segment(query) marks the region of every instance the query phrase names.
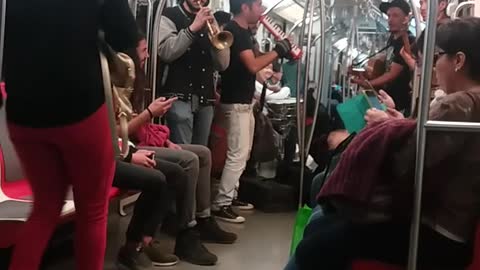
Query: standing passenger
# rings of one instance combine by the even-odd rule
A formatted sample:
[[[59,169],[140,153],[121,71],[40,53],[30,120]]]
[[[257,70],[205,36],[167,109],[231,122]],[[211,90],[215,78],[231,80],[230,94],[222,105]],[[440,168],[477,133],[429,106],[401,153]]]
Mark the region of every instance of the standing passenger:
[[[213,106],[215,101],[214,78],[214,70],[222,71],[226,69],[229,64],[230,49],[219,50],[212,46],[206,25],[207,21],[212,21],[213,25],[217,24],[209,8],[207,8],[208,0],[183,0],[179,6],[165,9],[160,27],[161,31],[158,57],[168,65],[168,73],[165,83],[161,88],[161,95],[168,96],[177,95],[179,100],[174,103],[171,110],[166,115],[167,123],[171,131],[172,142],[179,144],[199,144],[207,147],[214,111]]]
[[[235,193],[235,188],[245,168],[252,147],[254,131],[254,121],[252,100],[254,96],[256,73],[280,57],[286,57],[289,53],[291,46],[288,40],[278,41],[274,50],[261,56],[255,56],[249,25],[257,23],[264,10],[261,0],[230,0],[231,11],[234,15],[234,19],[224,28],[233,34],[234,40],[231,50],[230,65],[222,74],[221,108],[225,115],[225,128],[227,129],[228,145],[226,164],[223,170],[219,189],[212,206],[213,213],[220,219],[235,223],[242,223],[246,220],[234,212],[232,208],[232,203]]]
[[[102,7],[95,1],[37,1],[18,0],[9,2],[6,12],[5,76],[8,87],[8,100],[6,106],[9,133],[33,192],[34,202],[32,213],[18,237],[9,270],[33,270],[38,269],[45,249],[58,222],[68,187],[73,186],[76,215],[75,247],[76,269],[102,270],[104,266],[108,196],[115,167],[113,150],[105,101],[97,40],[99,29],[103,29],[108,43],[116,50],[124,50],[135,46],[137,30],[135,21],[125,0],[105,0]]]

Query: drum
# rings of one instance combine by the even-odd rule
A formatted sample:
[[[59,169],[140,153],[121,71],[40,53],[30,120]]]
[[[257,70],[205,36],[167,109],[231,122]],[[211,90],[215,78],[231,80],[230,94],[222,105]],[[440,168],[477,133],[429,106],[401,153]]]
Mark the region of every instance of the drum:
[[[271,120],[272,124],[277,131],[281,133],[287,129],[295,123],[296,119],[297,112],[296,105],[296,98],[286,98],[288,99],[275,100],[271,100],[267,102],[268,117]]]

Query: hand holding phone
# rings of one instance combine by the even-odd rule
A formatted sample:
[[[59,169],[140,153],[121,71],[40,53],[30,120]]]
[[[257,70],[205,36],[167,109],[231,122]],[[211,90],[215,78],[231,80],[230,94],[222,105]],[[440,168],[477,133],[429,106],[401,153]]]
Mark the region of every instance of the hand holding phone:
[[[374,108],[383,111],[385,111],[385,107],[380,101],[377,95],[377,93],[373,90],[365,90],[363,92],[370,107],[370,108]]]
[[[168,99],[164,98],[166,97],[161,97],[153,101],[148,107],[152,113],[154,117],[158,117],[162,116],[170,109],[173,104],[178,98],[176,96]]]

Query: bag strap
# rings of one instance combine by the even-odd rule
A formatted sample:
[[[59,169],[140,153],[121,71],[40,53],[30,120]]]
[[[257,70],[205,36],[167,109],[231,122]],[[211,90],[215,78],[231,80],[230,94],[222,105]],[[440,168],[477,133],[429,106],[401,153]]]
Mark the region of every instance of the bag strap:
[[[350,143],[356,135],[356,131],[351,134],[336,147],[330,154],[329,160],[325,170],[325,173],[323,177],[322,183],[322,187],[323,185],[327,179],[330,170],[333,162],[334,157],[345,150]]]
[[[266,96],[267,86],[266,82],[264,82],[262,87],[262,91],[260,99],[260,107],[259,111],[262,112],[264,107],[265,103]]]

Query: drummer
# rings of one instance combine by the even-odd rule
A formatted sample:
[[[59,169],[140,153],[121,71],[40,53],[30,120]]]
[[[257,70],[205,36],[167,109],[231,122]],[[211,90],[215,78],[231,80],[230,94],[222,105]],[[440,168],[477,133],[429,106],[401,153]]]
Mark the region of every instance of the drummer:
[[[269,64],[269,65],[257,73],[255,87],[256,87],[255,96],[256,100],[260,100],[263,88],[264,82],[267,88],[266,93],[265,99],[268,103],[269,100],[279,100],[286,99],[290,97],[290,87],[283,87],[281,82],[283,74],[280,69],[281,69],[280,64],[275,69],[273,64]]]

